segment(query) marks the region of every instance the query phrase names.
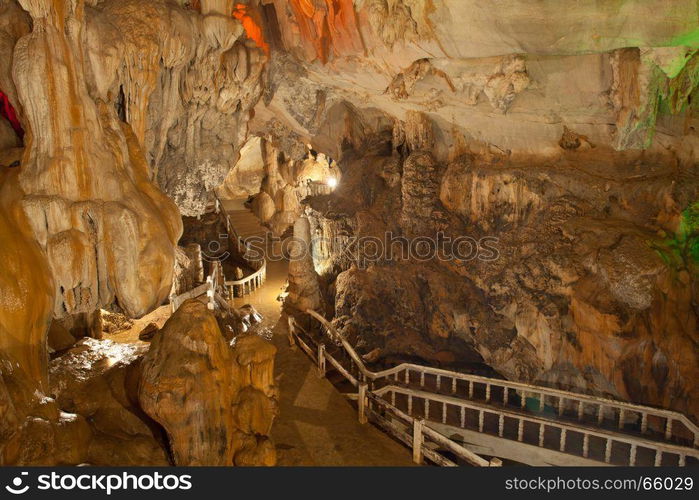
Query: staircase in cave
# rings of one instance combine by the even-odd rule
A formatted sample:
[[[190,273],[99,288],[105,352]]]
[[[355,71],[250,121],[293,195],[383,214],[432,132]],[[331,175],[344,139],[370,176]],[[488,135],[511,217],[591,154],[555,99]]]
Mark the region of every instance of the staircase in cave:
[[[245,200],[241,199],[227,200],[222,201],[223,207],[229,218],[232,225],[243,240],[247,240],[252,237],[257,237],[264,238],[269,230],[261,224],[258,218],[248,209],[244,205]]]
[[[261,225],[258,220],[244,205],[245,199],[239,199],[222,201],[215,195],[213,202],[206,207],[206,216],[212,216],[219,220],[223,225],[221,230],[226,234],[217,234],[218,245],[214,255],[215,260],[220,260],[219,274],[217,278],[218,287],[224,296],[233,297],[240,297],[251,293],[261,287],[266,279],[267,268],[266,253],[267,234],[268,229]],[[221,247],[220,240],[226,240],[229,248],[234,248],[229,245],[235,245],[237,258],[233,258],[229,255],[215,255]],[[236,271],[242,271],[243,275],[236,278]]]
[[[407,363],[379,372],[372,372],[366,368],[361,358],[328,321],[314,311],[308,310],[304,328],[293,318],[289,318],[289,330],[292,338],[318,366],[319,374],[327,377],[351,399],[357,400],[360,421],[371,421],[412,449],[415,462],[425,459],[439,465],[452,466],[462,464],[493,466],[501,463],[499,459],[535,466],[595,466],[606,465],[629,466],[682,466],[699,464],[699,428],[682,413],[560,390]]]

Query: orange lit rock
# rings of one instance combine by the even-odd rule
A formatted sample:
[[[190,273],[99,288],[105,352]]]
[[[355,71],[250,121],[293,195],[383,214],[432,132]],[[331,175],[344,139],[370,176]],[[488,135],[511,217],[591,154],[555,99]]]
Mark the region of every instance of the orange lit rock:
[[[305,57],[310,61],[315,58],[324,63],[328,60],[330,54],[343,55],[359,53],[363,52],[363,45],[358,29],[354,7],[352,0],[289,0],[289,5],[294,15],[293,22],[297,27]]]
[[[261,26],[255,20],[252,15],[248,11],[248,7],[244,4],[239,3],[235,5],[232,15],[242,23],[248,38],[254,40],[258,47],[262,49],[268,56],[270,49],[269,45],[265,41]]]

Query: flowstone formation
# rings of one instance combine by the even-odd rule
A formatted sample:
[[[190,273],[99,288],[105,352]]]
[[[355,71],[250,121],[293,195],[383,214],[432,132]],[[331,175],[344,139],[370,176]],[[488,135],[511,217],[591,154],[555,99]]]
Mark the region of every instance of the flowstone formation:
[[[275,348],[256,335],[240,336],[232,347],[225,339],[214,316],[207,311],[205,304],[192,300],[182,305],[154,339],[143,361],[143,373],[139,387],[138,398],[145,412],[161,425],[167,433],[174,464],[182,466],[211,465],[275,465],[276,451],[269,437],[273,420],[276,414],[276,389],[273,384],[273,364]]]
[[[151,343],[119,343],[109,340],[84,339],[52,360],[49,367],[50,385],[45,392],[35,387],[20,367],[5,359],[1,360],[0,406],[4,416],[1,429],[0,465],[89,465],[100,466],[236,465],[246,466],[275,465],[276,452],[269,435],[277,410],[277,393],[273,376],[275,348],[256,334],[242,335],[242,319],[235,315],[236,340],[225,337],[218,323],[225,319],[210,312],[202,302],[192,300],[184,303],[160,330],[152,332]]]
[[[0,358],[2,362],[2,405],[4,425],[0,442],[3,464],[54,464],[151,465],[171,463],[165,438],[155,422],[144,416],[132,394],[92,392],[92,387],[117,384],[132,373],[113,372],[108,349],[86,339],[73,346],[79,337],[101,337],[100,308],[137,319],[161,305],[171,293],[202,280],[193,249],[176,249],[182,230],[181,214],[200,215],[212,203],[212,191],[224,180],[246,138],[252,108],[262,93],[261,76],[267,52],[246,30],[254,31],[252,12],[234,16],[232,1],[179,2],[167,1],[2,0],[0,10],[0,252],[6,265],[0,296]],[[71,384],[59,391],[57,381],[65,380],[70,364],[55,361],[89,351],[98,352],[87,360],[105,368],[84,376],[91,384]],[[271,451],[261,451],[246,438],[242,463],[270,463]],[[66,457],[67,444],[75,439],[75,454]],[[23,441],[33,444],[23,449],[17,445]]]

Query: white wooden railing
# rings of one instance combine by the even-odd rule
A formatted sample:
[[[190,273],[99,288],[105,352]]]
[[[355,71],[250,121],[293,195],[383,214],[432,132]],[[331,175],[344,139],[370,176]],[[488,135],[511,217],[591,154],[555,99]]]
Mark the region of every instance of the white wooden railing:
[[[297,198],[301,201],[307,197],[327,195],[333,192],[334,188],[325,182],[319,181],[311,181],[299,184],[296,188],[296,192]]]
[[[358,395],[359,415],[359,423],[366,423],[370,420],[377,424],[393,437],[398,439],[412,449],[414,463],[422,463],[423,457],[440,466],[457,466],[458,464],[441,453],[436,449],[445,449],[469,465],[481,467],[501,466],[502,462],[495,457],[489,461],[472,452],[466,448],[425,425],[424,419],[414,417],[405,413],[379,395],[367,390],[366,384],[362,384]]]
[[[571,437],[582,440],[581,456],[588,459],[590,439],[602,440],[605,448],[604,456],[595,458],[602,463],[611,463],[611,453],[615,442],[629,446],[626,465],[635,465],[638,448],[651,449],[655,454],[654,465],[661,465],[665,455],[676,455],[678,465],[684,465],[687,455],[699,459],[699,428],[684,415],[678,412],[522,383],[496,379],[407,363],[385,370],[375,372],[369,371],[352,347],[323,316],[312,310],[306,310],[307,314],[318,321],[333,342],[341,346],[349,359],[349,367],[344,366],[327,352],[326,346],[320,343],[315,350],[294,333],[301,329],[292,317],[289,322],[290,332],[305,352],[318,363],[319,369],[324,374],[327,361],[337,369],[351,384],[358,388],[366,383],[369,392],[379,397],[389,395],[394,404],[396,394],[404,394],[410,402],[414,397],[425,401],[428,419],[430,401],[442,407],[443,413],[442,420],[447,420],[447,408],[458,408],[462,416],[468,411],[478,412],[478,432],[483,432],[483,423],[486,415],[493,415],[498,421],[498,437],[505,439],[504,428],[506,421],[516,421],[517,433],[509,438],[525,443],[524,425],[539,426],[539,435],[534,445],[544,447],[543,437],[547,429],[556,429],[559,434],[558,451],[569,452]],[[524,410],[528,399],[534,401],[541,412],[547,408],[557,415],[553,418],[544,414],[527,415]],[[634,418],[640,423],[641,437],[628,433],[629,420]],[[688,439],[693,446],[682,446],[668,441]],[[657,435],[647,435],[651,419],[654,428],[662,431]],[[407,385],[419,383],[420,389],[398,387],[398,383]],[[477,396],[482,399],[481,405],[472,400]],[[462,419],[453,426],[463,428]],[[412,415],[412,406],[408,406],[407,414]]]
[[[206,279],[205,283],[179,295],[171,295],[169,298],[173,314],[178,309],[181,304],[190,299],[206,295],[207,299],[207,306],[209,310],[213,310],[216,306],[217,277],[220,271],[220,262],[213,262],[211,274]]]
[[[228,288],[231,297],[238,296],[242,296],[251,293],[260,287],[266,280],[266,261],[264,257],[259,259],[253,259],[248,256],[249,246],[236,230],[223,206],[224,205],[214,192],[214,204],[206,209],[220,215],[224,222],[229,240],[235,242],[238,252],[249,266],[256,271],[250,275],[239,280],[224,280],[223,286]]]
[[[567,453],[574,454],[608,464],[612,464],[612,451],[615,445],[625,446],[615,456],[616,465],[633,466],[637,465],[637,453],[640,448],[652,451],[654,455],[654,466],[660,466],[663,462],[663,458],[674,459],[679,466],[685,466],[687,455],[699,459],[699,450],[578,424],[525,414],[476,402],[439,394],[390,385],[375,391],[375,395],[390,399],[392,405],[396,405],[396,396],[401,394],[408,414],[412,415],[420,411],[425,420],[433,420],[443,424],[464,429],[471,427],[481,433],[485,432],[486,418],[497,425],[491,433],[501,438]],[[596,439],[600,447],[600,456],[592,456],[590,452],[590,443]],[[545,442],[546,434],[555,436],[555,443]],[[467,419],[477,423],[471,426],[466,425],[468,412],[474,418]],[[534,430],[534,434],[524,432],[527,423]],[[507,423],[515,423],[506,432]],[[579,445],[580,449],[572,451],[573,447]],[[421,402],[420,408],[416,407],[417,400]]]
[[[357,397],[359,422],[365,424],[370,419],[382,428],[389,434],[401,441],[412,449],[414,463],[422,463],[423,458],[441,466],[453,466],[458,465],[428,445],[448,450],[463,461],[474,466],[501,466],[502,462],[496,458],[489,461],[484,459],[466,448],[424,425],[423,419],[413,417],[405,413],[389,403],[378,395],[369,390],[367,383],[359,381],[336,359],[326,351],[324,344],[319,344],[316,351],[310,347],[298,333],[304,330],[289,316],[289,333],[296,343],[312,360],[318,364],[319,376],[325,376],[327,361],[358,389]]]
[[[263,285],[266,280],[266,261],[262,260],[261,266],[257,271],[250,275],[239,280],[226,280],[224,283],[225,287],[229,289],[229,293],[231,297],[251,293]]]

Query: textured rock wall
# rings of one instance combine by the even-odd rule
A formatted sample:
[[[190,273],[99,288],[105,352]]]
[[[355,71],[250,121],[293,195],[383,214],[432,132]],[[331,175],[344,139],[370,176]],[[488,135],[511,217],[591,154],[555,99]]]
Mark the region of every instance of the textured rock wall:
[[[322,271],[335,303],[335,323],[368,359],[390,365],[406,360],[478,370],[494,369],[505,377],[676,409],[697,417],[699,396],[693,381],[697,376],[697,259],[694,249],[698,235],[691,208],[699,193],[697,169],[680,170],[671,155],[655,156],[598,149],[568,152],[554,162],[519,165],[497,156],[489,158],[464,156],[445,165],[423,149],[403,157],[389,153],[373,156],[351,151],[345,155],[343,183],[332,197],[311,200],[310,224],[321,243],[313,248],[315,268]],[[391,247],[386,233],[394,238],[430,236],[437,253],[425,259],[402,255],[402,246]],[[443,238],[471,237],[481,252],[449,258],[453,249]],[[381,239],[385,252],[378,256],[366,237]]]
[[[233,2],[203,3],[200,10],[176,7],[174,2],[157,1],[144,3],[130,0],[101,2],[88,12],[89,55],[98,78],[93,92],[105,101],[120,104],[123,119],[130,124],[146,155],[150,176],[178,206],[182,214],[192,216],[203,213],[212,191],[222,183],[237,160],[239,151],[245,142],[250,111],[261,95],[261,75],[266,55],[246,35],[242,23],[233,16]]]
[[[45,390],[11,358],[3,356],[0,360],[0,410],[3,416],[0,426],[0,465],[20,465],[166,466],[171,465],[274,465],[276,458],[274,446],[268,435],[277,412],[277,393],[273,376],[275,348],[256,334],[238,337],[234,345],[223,337],[217,318],[201,302],[188,301],[154,334],[151,345],[85,338],[50,362],[50,385]],[[236,330],[243,330],[240,317],[228,317]]]
[[[508,155],[530,155],[555,156],[564,126],[590,139],[591,143],[623,149],[670,149],[687,162],[697,151],[696,116],[686,112],[687,97],[695,87],[698,10],[695,1],[637,1],[579,2],[567,7],[553,0],[535,3],[518,0],[499,2],[496,10],[474,0],[376,0],[360,2],[298,2],[273,0],[280,33],[279,52],[273,51],[265,103],[257,106],[255,120],[280,119],[315,146],[318,124],[340,101],[350,102],[365,114],[376,108],[402,121],[411,110],[427,113],[438,131],[437,155],[443,160],[465,143],[470,151],[482,152],[494,147]]]
[[[0,91],[13,107],[26,134],[22,139],[0,117],[0,192],[0,251],[7,265],[0,297],[0,355],[43,390],[47,388],[46,334],[53,320],[52,347],[70,348],[66,327],[86,326],[98,308],[118,309],[130,317],[139,317],[163,303],[173,286],[176,243],[182,232],[180,212],[196,216],[209,202],[209,193],[223,181],[245,139],[250,111],[261,93],[260,77],[265,52],[246,36],[241,20],[252,19],[253,12],[239,19],[233,16],[233,2],[204,2],[196,10],[189,3],[165,1],[4,0],[0,2]],[[105,464],[126,461],[116,448],[130,434],[137,443],[143,433],[134,427],[101,434],[91,441],[101,459],[82,454],[80,459]],[[42,438],[33,435],[29,439],[46,448],[29,457],[10,451],[6,463],[53,463],[49,426],[62,425],[62,417],[53,410]],[[7,402],[19,408],[16,422],[31,419],[34,406],[43,404],[32,387],[16,382]],[[160,459],[145,449],[153,444],[152,435],[133,460],[145,465],[166,461],[159,445]],[[128,428],[130,410],[118,411],[112,416]],[[8,434],[16,445],[27,429]],[[95,398],[93,404],[115,405]],[[90,389],[76,385],[75,394]],[[183,276],[181,281],[194,281],[194,276]],[[58,463],[72,463],[66,459],[54,459]],[[83,407],[85,418],[94,416]],[[60,368],[51,378],[61,378]]]
[[[97,308],[116,302],[131,316],[140,316],[161,302],[167,295],[172,277],[173,247],[181,229],[176,207],[149,182],[147,168],[141,149],[128,127],[120,124],[113,109],[91,97],[88,88],[88,78],[93,74],[85,57],[85,16],[83,3],[28,2],[23,4],[33,17],[33,32],[18,41],[14,52],[13,77],[26,119],[27,139],[17,189],[25,193],[20,202],[34,231],[34,237],[46,253],[54,282],[54,317],[90,312]]]
[[[664,406],[699,415],[696,389],[697,295],[696,226],[699,77],[698,5],[693,1],[583,1],[574,3],[503,1],[496,8],[474,0],[374,0],[359,2],[269,0],[280,34],[273,42],[264,98],[256,107],[252,129],[284,131],[283,136],[333,156],[343,169],[342,182],[333,196],[309,200],[308,218],[314,239],[313,264],[328,282],[327,297],[334,298],[336,322],[366,355],[388,364],[407,359],[493,369],[509,378],[533,381]],[[375,259],[353,237],[383,237],[387,230],[397,236],[497,237],[497,259],[474,259],[466,262]]]

